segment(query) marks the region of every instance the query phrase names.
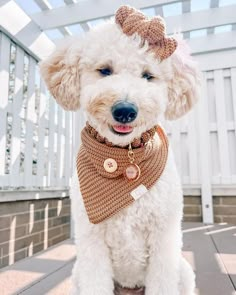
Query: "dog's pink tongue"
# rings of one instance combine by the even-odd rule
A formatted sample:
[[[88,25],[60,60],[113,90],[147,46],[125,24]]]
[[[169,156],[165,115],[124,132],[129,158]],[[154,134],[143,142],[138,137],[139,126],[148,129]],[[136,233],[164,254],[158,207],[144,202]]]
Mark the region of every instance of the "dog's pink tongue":
[[[116,132],[123,133],[128,133],[132,131],[133,129],[133,127],[125,125],[117,125],[113,126],[113,128]]]

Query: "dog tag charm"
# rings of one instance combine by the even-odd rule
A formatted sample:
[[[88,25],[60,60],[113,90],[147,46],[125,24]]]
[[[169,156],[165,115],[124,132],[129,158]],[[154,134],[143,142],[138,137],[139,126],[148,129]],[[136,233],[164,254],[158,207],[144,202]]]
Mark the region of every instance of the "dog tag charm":
[[[139,166],[133,163],[131,163],[126,167],[125,172],[125,177],[130,181],[135,181],[139,179],[141,172]]]
[[[131,144],[129,145],[128,156],[130,163],[125,169],[124,174],[125,178],[129,181],[134,181],[138,180],[141,174],[141,172],[140,167],[136,164],[134,162],[135,160],[134,155],[134,151],[133,153]]]

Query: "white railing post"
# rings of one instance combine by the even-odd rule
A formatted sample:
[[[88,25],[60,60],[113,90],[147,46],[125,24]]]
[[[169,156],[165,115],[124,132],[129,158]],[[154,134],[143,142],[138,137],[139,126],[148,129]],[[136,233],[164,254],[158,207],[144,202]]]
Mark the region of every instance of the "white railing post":
[[[46,87],[42,80],[40,82],[40,95],[39,112],[38,133],[38,146],[37,167],[37,186],[41,186],[39,187],[45,186],[45,180],[44,176],[45,172],[45,160],[46,154],[45,149],[45,135],[46,129],[45,131],[46,125],[46,118],[45,120],[46,112],[47,97],[46,94]]]
[[[198,131],[199,141],[200,171],[201,191],[203,222],[207,224],[214,222],[213,217],[213,203],[212,199],[211,178],[210,167],[211,155],[210,150],[209,125],[208,112],[207,93],[206,78],[203,74],[202,85],[202,94],[199,102],[197,106],[198,118],[197,117]]]
[[[12,127],[11,150],[11,160],[10,175],[10,179],[11,187],[19,187],[21,183],[20,174],[20,160],[21,138],[21,112],[23,93],[23,87],[24,65],[24,52],[21,48],[17,46],[16,48],[15,67],[15,78],[14,76],[15,81],[14,86],[15,84],[12,106]]]
[[[33,170],[32,161],[33,163],[33,143],[34,129],[36,121],[35,106],[35,75],[36,61],[31,57],[30,56],[29,67],[28,86],[27,107],[26,125],[25,144],[25,149],[24,170],[24,174],[25,178],[24,185],[26,187],[31,187],[35,185],[34,181],[35,179],[32,172]]]
[[[0,32],[0,83],[1,87],[0,110],[0,186],[9,186],[9,175],[5,174],[6,154],[6,142],[7,120],[7,116],[8,98],[9,76],[10,49],[10,41],[7,36]]]

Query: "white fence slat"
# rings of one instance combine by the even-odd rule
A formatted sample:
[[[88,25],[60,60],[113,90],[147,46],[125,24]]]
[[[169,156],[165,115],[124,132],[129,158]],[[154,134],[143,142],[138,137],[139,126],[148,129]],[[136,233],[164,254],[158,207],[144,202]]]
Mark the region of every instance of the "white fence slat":
[[[34,186],[34,179],[32,174],[33,146],[33,137],[34,127],[36,122],[35,105],[35,79],[36,61],[31,57],[30,56],[29,67],[28,92],[27,110],[26,123],[26,129],[25,150],[25,161],[24,170],[25,182],[25,186]]]
[[[234,67],[235,68],[231,68],[231,78],[232,96],[233,109],[234,125],[234,139],[236,142],[236,68]],[[232,183],[236,183],[236,173],[232,175]],[[233,163],[232,167],[234,167],[235,163]],[[234,153],[236,153],[236,150],[234,150]]]
[[[65,145],[67,140],[70,140],[66,138],[65,133],[66,115],[67,112],[65,111],[63,111],[63,119],[62,126],[61,143],[61,170],[60,175],[61,173],[61,179],[60,181],[62,186],[64,186],[66,185],[65,180],[65,166],[68,165],[65,161],[66,155],[65,156],[66,149],[65,151],[66,146]]]
[[[196,108],[197,113],[198,117],[197,121],[198,125],[199,149],[199,154],[200,158],[199,160],[200,164],[201,186],[202,209],[203,217],[203,223],[213,223],[213,207],[211,185],[210,160],[210,149],[209,126],[208,112],[207,93],[206,78],[203,74],[202,85],[202,94],[199,102]]]
[[[181,118],[178,123],[179,127],[179,139],[180,141],[178,150],[177,155],[179,152],[180,161],[181,175],[182,179],[182,183],[189,183],[189,172],[188,153],[188,134],[187,130],[188,120],[188,116],[185,116]],[[175,123],[173,125],[175,131]],[[174,150],[176,148],[175,146]]]
[[[233,123],[234,121],[233,101],[232,90],[231,79],[231,75],[227,76],[225,76],[225,71],[226,73],[225,69],[223,72],[224,76],[224,98],[226,114],[226,120],[227,130],[228,128],[228,122],[229,122]]]
[[[23,91],[23,87],[24,65],[24,52],[21,48],[17,46],[16,50],[15,71],[15,85],[13,101],[13,110],[12,117],[13,115],[12,130],[11,155],[10,179],[11,186],[19,187],[21,183],[20,170],[20,159],[21,137],[21,119],[20,115],[22,103]]]
[[[236,68],[232,68],[231,71],[231,77],[232,93],[233,107],[234,119],[234,123],[235,135],[236,137]]]
[[[216,70],[214,73],[215,98],[216,108],[217,120],[218,132],[218,136],[220,159],[220,167],[222,183],[230,183],[231,181],[230,170],[229,155],[228,138],[227,134],[226,117],[224,88],[224,81],[223,74],[222,70]]]
[[[40,82],[40,96],[39,117],[39,121],[38,126],[39,130],[38,135],[38,147],[37,168],[37,186],[43,186],[45,185],[44,180],[44,175],[45,169],[44,165],[45,147],[44,148],[45,141],[44,143],[45,138],[45,134],[46,120],[45,116],[47,99],[46,92],[46,87],[42,80]]]
[[[176,163],[179,174],[182,176],[182,171],[181,158],[181,146],[180,129],[180,120],[176,120],[174,125],[173,123],[171,126],[171,144],[174,152],[175,158]]]
[[[6,149],[6,139],[7,117],[7,112],[8,96],[9,74],[10,51],[10,39],[4,35],[5,34],[0,33],[0,79],[1,91],[0,96],[1,94],[0,101],[0,186],[7,186],[8,184],[9,175],[5,175],[5,169]]]
[[[217,130],[215,131],[210,133],[210,140],[211,162],[211,173],[212,177],[211,178],[211,182],[215,184],[218,183],[220,184],[221,182],[220,164],[219,157],[220,159],[219,152],[219,146]]]
[[[108,1],[106,0],[99,0],[99,6],[98,2],[93,0],[92,3],[94,9],[91,9],[91,1],[78,1],[75,3],[61,7],[50,9],[52,10],[44,11],[31,15],[31,16],[36,23],[44,30],[53,29],[57,27],[63,27],[71,24],[78,23],[82,23],[91,20],[105,17],[109,17],[114,14],[114,11],[118,9],[124,2],[128,5],[135,5],[136,8],[143,9],[160,4],[160,5],[178,2],[178,0],[139,0],[134,2],[133,0],[125,0],[127,1],[119,0]]]
[[[82,129],[85,125],[86,123],[86,119],[82,110],[80,110],[78,111],[73,113],[72,116],[73,117],[72,122],[72,128],[73,132],[72,137],[73,144],[72,142],[73,150],[72,148],[73,153],[72,162],[72,168],[74,171],[76,164],[76,159],[77,155],[81,142],[81,136],[80,134]]]
[[[51,97],[50,96],[49,103],[49,130],[48,149],[48,181],[47,186],[49,186],[53,187],[55,184],[55,176],[54,171],[55,155],[54,145],[55,139],[55,117],[56,111],[55,113],[56,105],[56,104],[53,98]]]
[[[64,147],[62,145],[62,131],[63,113],[62,108],[59,106],[58,105],[57,114],[58,118],[57,123],[57,138],[56,157],[56,173],[57,185],[61,185],[62,173],[62,161],[63,151],[62,151]]]
[[[198,174],[198,169],[197,150],[197,146],[198,144],[196,134],[196,123],[195,125],[196,119],[196,111],[189,113],[188,128],[188,141],[189,161],[189,169],[190,183],[193,184],[199,183]]]
[[[70,122],[72,118],[72,114],[68,112],[66,112],[65,117],[65,155],[64,160],[65,178],[65,185],[67,186],[69,183],[69,179],[72,172],[71,169],[71,151],[72,147],[71,134],[71,129]]]

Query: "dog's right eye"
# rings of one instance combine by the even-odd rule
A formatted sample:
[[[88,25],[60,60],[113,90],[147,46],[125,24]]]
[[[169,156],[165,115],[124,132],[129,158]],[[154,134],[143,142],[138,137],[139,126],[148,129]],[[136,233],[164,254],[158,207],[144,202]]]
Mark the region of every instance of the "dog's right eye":
[[[105,77],[105,76],[109,76],[113,74],[111,73],[113,73],[111,68],[107,67],[106,68],[102,68],[97,70],[101,75]]]

